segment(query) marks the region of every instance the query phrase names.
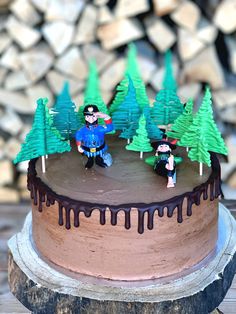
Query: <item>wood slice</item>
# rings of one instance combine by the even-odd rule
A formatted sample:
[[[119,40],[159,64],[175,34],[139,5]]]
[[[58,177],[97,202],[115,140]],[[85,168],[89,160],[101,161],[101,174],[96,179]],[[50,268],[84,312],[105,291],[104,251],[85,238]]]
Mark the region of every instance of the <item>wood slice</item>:
[[[115,17],[119,18],[126,17],[134,16],[145,12],[149,11],[150,7],[149,2],[148,0],[137,0],[133,1],[127,0],[118,0],[115,7],[114,12]]]
[[[11,39],[7,33],[0,33],[0,55],[11,43]]]
[[[151,80],[150,81],[151,86],[153,87],[155,91],[157,91],[163,88],[162,84],[163,82],[165,70],[164,66],[160,67],[159,67],[152,76]],[[172,64],[173,72],[174,77],[177,79],[179,70],[179,63],[176,61],[178,60],[173,60]]]
[[[236,90],[233,88],[226,88],[224,89],[216,91],[213,91],[212,95],[213,97],[214,103],[218,109],[223,109],[232,106],[236,106]]]
[[[22,93],[18,92],[5,91],[7,90],[3,89],[0,88],[0,103],[5,106],[13,109],[17,112],[19,113],[26,114],[30,114],[34,113],[35,109],[35,105],[33,103],[33,105],[28,102],[28,98]]]
[[[20,63],[18,58],[19,56],[19,50],[17,46],[15,45],[11,45],[4,53],[1,58],[0,61],[1,65],[2,65],[7,68],[12,70],[15,71],[20,69]]]
[[[102,24],[111,23],[113,21],[114,17],[110,9],[106,6],[102,6],[100,7],[99,7],[97,12],[98,16],[98,24]]]
[[[232,32],[236,30],[236,8],[235,1],[233,0],[223,0],[217,7],[213,20],[215,24],[222,32],[227,34]]]
[[[30,310],[39,314],[71,313],[75,312],[80,313],[115,314],[119,313],[134,314],[152,313],[169,314],[208,314],[218,306],[223,299],[232,282],[236,269],[236,222],[224,205],[220,205],[219,220],[219,233],[226,235],[219,240],[217,253],[202,267],[195,268],[193,272],[179,278],[172,278],[167,281],[159,280],[146,281],[139,284],[135,283],[103,280],[91,277],[87,278],[82,275],[72,278],[53,268],[40,258],[31,242],[31,214],[28,214],[23,230],[18,234],[10,239],[8,243],[10,250],[8,267],[10,288],[13,294]]]
[[[0,174],[1,172],[0,181],[0,186],[6,185],[8,184],[12,184],[13,180],[13,171],[12,162],[8,160],[0,160]]]
[[[16,43],[20,45],[21,48],[26,50],[34,45],[40,40],[41,34],[36,30],[18,21],[15,17],[11,16],[10,16],[6,24],[6,28],[11,37],[13,38]]]
[[[191,32],[186,29],[180,27],[178,30],[178,48],[179,54],[182,60],[184,61],[192,59],[195,56],[202,50],[205,48],[205,44],[200,40],[198,38],[195,34]]]
[[[19,58],[19,59],[21,63],[22,67],[27,74],[32,83],[37,81],[43,77],[47,72],[52,65],[54,60],[54,56],[52,54],[50,50],[46,45],[42,44],[41,44],[36,47],[21,54]]]
[[[187,62],[185,62],[182,74],[186,82],[205,82],[211,85],[212,89],[219,89],[224,87],[225,82],[223,72],[218,58],[215,50],[214,46],[210,46],[205,49],[200,53],[193,59]]]
[[[236,37],[225,36],[225,41],[228,49],[229,55],[229,60],[231,69],[234,74],[236,74]]]
[[[20,150],[21,148],[21,144],[17,138],[12,137],[6,142],[4,150],[5,150],[5,156],[6,156],[11,160],[13,160],[16,156]]]
[[[57,60],[55,64],[55,68],[60,71],[60,72],[78,79],[80,80],[84,80],[87,76],[87,66],[82,58],[81,53],[78,47],[74,47],[72,46],[68,51]]]
[[[71,0],[67,1],[63,0],[49,0],[45,10],[46,12],[46,20],[51,21],[59,20],[63,20],[70,23],[74,23],[77,19],[79,15],[82,11],[84,7],[85,1],[83,0]]]
[[[192,31],[196,30],[201,15],[199,7],[193,2],[189,1],[184,1],[183,3],[178,6],[178,7],[171,15],[172,20],[178,25],[182,27],[186,28]]]
[[[156,15],[161,16],[171,13],[181,2],[183,0],[153,0],[154,8]]]
[[[7,73],[7,69],[0,67],[0,85],[2,85],[2,83],[5,79],[5,77]]]
[[[20,20],[28,25],[33,26],[41,22],[42,18],[35,9],[33,5],[31,4],[29,0],[16,0],[10,5],[10,9],[13,14]]]
[[[124,73],[125,69],[125,59],[121,58],[117,58],[115,62],[110,65],[109,68],[102,73],[100,77],[100,84],[101,90],[106,91],[113,91],[116,86],[123,78]]]
[[[216,25],[212,24],[205,19],[203,18],[201,18],[201,19],[198,26],[196,34],[198,38],[199,39],[204,43],[208,44],[212,44],[215,40],[217,36],[218,32],[218,29],[214,26]]]
[[[193,83],[189,84],[183,85],[179,87],[177,92],[180,99],[182,103],[186,103],[187,102],[189,98],[196,99],[199,97],[201,90],[201,84],[199,83]]]
[[[26,89],[25,88],[25,92],[28,97],[28,102],[32,104],[35,104],[38,98],[44,97],[48,98],[49,101],[48,104],[49,107],[53,105],[53,95],[46,82],[42,82],[35,85],[31,86]]]
[[[125,19],[120,19],[108,24],[102,25],[98,27],[97,31],[97,35],[101,42],[103,48],[106,49],[110,50],[130,42],[131,41],[138,39],[143,37],[144,35],[141,25],[138,19],[133,18],[127,19],[123,18]]]
[[[4,187],[0,187],[0,202],[3,203],[15,203],[13,204],[19,203],[20,199],[19,194],[15,189],[11,188]]]
[[[168,49],[174,44],[176,40],[176,36],[174,32],[172,30],[163,20],[155,18],[156,17],[151,17],[146,19],[145,18],[145,22],[147,35],[150,40],[154,45],[160,52],[164,52]]]
[[[30,0],[31,2],[35,7],[36,8],[40,11],[44,13],[45,13],[48,6],[48,0]]]
[[[147,58],[143,56],[138,56],[138,64],[141,75],[142,78],[145,84],[149,83],[151,79],[153,76],[154,72],[156,72],[157,68],[157,66],[155,62],[149,58]]]
[[[84,10],[80,19],[79,20],[74,41],[75,44],[79,44],[86,43],[94,42],[96,38],[97,17],[97,10],[94,6],[90,5],[87,5]]]
[[[67,23],[63,21],[55,21],[57,22],[48,23],[44,24],[43,28],[42,29],[43,34],[46,40],[49,44],[56,55],[61,55],[69,46],[72,42],[75,30],[73,25]]]
[[[8,90],[18,90],[23,89],[27,87],[31,84],[31,81],[24,71],[19,71],[15,72],[12,72],[8,74],[5,80],[5,88]]]

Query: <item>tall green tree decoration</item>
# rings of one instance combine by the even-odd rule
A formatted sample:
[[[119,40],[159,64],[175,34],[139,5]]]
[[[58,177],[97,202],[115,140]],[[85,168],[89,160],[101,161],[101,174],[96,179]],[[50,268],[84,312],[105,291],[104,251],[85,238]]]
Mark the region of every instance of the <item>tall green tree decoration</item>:
[[[146,119],[146,128],[148,133],[148,137],[151,139],[155,140],[159,140],[163,138],[163,133],[153,121],[150,113],[151,109],[148,104],[143,110],[144,115]]]
[[[122,134],[121,133],[121,137],[128,138],[126,139],[132,138],[135,133],[135,131],[138,126],[138,120],[140,116],[140,108],[137,102],[136,97],[136,92],[131,78],[130,76],[128,77],[129,83],[128,92],[124,100],[117,109],[112,115],[113,124],[115,129],[124,131],[126,129],[130,129],[125,131],[127,132]]]
[[[75,104],[72,102],[69,91],[69,83],[65,81],[63,88],[61,92],[58,96],[56,100],[55,104],[51,110],[51,114],[53,115],[53,123],[56,128],[57,128],[61,135],[64,139],[68,140],[72,138],[79,127],[78,114],[77,116],[76,108]]]
[[[167,132],[167,136],[172,138],[179,139],[181,138],[188,129],[191,124],[192,124],[193,120],[193,100],[191,99],[190,98],[187,102],[183,112],[175,121],[173,125],[172,123],[171,130]]]
[[[182,114],[183,110],[183,105],[180,100],[175,91],[171,89],[162,89],[157,93],[153,106],[151,113],[151,116],[155,124],[160,125],[168,125],[174,123],[177,118]]]
[[[191,160],[196,160],[200,162],[200,173],[201,175],[202,162],[209,164],[206,160],[210,160],[205,158],[206,162],[202,161],[200,157],[198,157],[203,155],[199,150],[203,151],[219,153],[220,154],[227,155],[228,152],[223,139],[215,123],[213,116],[212,103],[211,96],[211,92],[208,86],[205,91],[204,97],[201,105],[197,113],[194,117],[192,123],[188,129],[181,138],[178,144],[179,146],[190,147],[191,149],[188,155]],[[199,144],[200,141],[204,144]]]
[[[165,71],[164,78],[162,84],[163,89],[167,89],[176,91],[177,89],[177,83],[175,79],[173,74],[172,61],[172,57],[171,50],[168,50],[165,54]]]
[[[150,139],[148,138],[148,134],[146,128],[146,120],[144,114],[142,114],[139,120],[139,126],[136,132],[136,134],[133,138],[133,142],[128,145],[126,145],[126,148],[127,150],[138,151],[140,152],[140,157],[142,160],[143,156],[143,152],[151,152],[153,149],[150,143]]]
[[[42,156],[42,169],[45,173],[45,160],[44,156],[51,154],[57,153],[61,153],[66,152],[71,150],[70,145],[65,141],[63,141],[57,130],[52,125],[52,121],[49,114],[46,106],[48,102],[47,98],[41,98],[37,100],[37,106],[31,131],[27,135],[22,145],[21,150],[13,161],[15,164],[23,161],[32,159],[37,158]]]

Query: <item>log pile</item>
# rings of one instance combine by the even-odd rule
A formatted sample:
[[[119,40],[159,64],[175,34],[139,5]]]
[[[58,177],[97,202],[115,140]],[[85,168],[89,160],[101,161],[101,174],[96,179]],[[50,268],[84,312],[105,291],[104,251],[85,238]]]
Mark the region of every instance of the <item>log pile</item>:
[[[29,128],[35,108],[35,100],[40,97],[48,97],[52,105],[65,80],[69,81],[73,100],[79,107],[83,102],[83,93],[88,70],[88,60],[93,57],[97,61],[101,91],[106,104],[112,100],[116,86],[122,78],[124,73],[127,43],[135,42],[138,51],[140,67],[150,100],[155,97],[156,92],[160,89],[163,76],[163,53],[171,48],[174,56],[174,69],[179,86],[178,93],[184,103],[190,96],[199,101],[203,85],[207,83],[212,87],[214,104],[222,131],[230,144],[235,143],[235,136],[230,133],[236,122],[236,91],[234,87],[236,82],[236,0],[208,1],[172,0],[139,0],[135,1],[121,0],[114,1],[104,0],[67,0],[6,0],[0,2],[0,167],[2,176],[0,180],[0,202],[5,201],[8,194],[9,201],[17,201],[28,194],[23,190],[22,184],[27,165],[23,163],[14,169],[10,162]],[[229,159],[232,166],[236,164],[235,153]],[[230,179],[232,186],[236,185],[235,180]]]

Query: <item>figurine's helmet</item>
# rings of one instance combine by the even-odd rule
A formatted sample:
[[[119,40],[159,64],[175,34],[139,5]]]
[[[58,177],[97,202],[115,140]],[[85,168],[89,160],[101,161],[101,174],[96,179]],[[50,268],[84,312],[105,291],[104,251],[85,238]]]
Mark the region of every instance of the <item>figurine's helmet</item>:
[[[96,112],[99,112],[98,107],[96,105],[90,104],[88,106],[87,104],[84,108],[83,112],[84,116],[89,115],[93,116],[92,115]]]

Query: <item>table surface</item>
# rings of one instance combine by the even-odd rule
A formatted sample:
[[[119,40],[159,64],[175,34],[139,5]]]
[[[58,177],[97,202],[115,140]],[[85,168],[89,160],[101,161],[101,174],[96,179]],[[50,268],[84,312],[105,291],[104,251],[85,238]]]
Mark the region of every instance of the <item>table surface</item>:
[[[21,230],[24,220],[26,215],[30,209],[29,204],[22,204],[20,205],[0,205],[0,314],[7,313],[13,314],[14,313],[30,313],[11,293],[8,286],[7,279],[7,251],[8,253],[7,241],[11,236]],[[219,310],[225,314],[236,314],[236,276],[235,276],[232,284],[223,302],[219,305]],[[236,200],[223,200],[222,202],[231,212],[236,219]]]

